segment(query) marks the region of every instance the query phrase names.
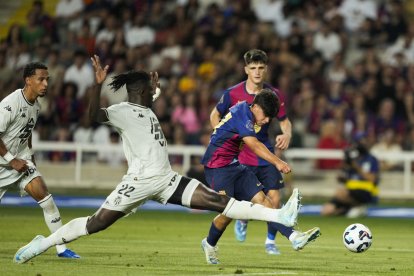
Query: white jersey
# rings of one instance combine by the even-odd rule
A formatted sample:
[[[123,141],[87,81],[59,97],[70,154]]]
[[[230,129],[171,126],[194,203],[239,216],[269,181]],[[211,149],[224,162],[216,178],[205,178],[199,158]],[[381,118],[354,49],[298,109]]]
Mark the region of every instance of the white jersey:
[[[25,97],[22,89],[18,89],[10,94],[0,102],[0,137],[8,150],[12,155],[22,159],[31,159],[31,152],[28,147],[28,140],[36,123],[41,107],[37,100],[33,104],[28,102]],[[0,158],[0,165],[7,163],[3,158]]]
[[[9,164],[0,156],[0,198],[5,191],[5,189],[1,189],[1,187],[5,187],[11,184],[18,183],[21,191],[23,191],[24,187],[34,178],[40,175],[35,166],[31,161],[31,151],[28,146],[28,140],[36,123],[41,107],[37,100],[32,104],[27,101],[23,93],[22,89],[18,89],[9,95],[0,102],[0,137],[9,152],[14,156],[20,159],[24,159],[28,162],[29,170],[24,173],[21,173],[11,168]]]
[[[160,176],[170,174],[172,170],[168,159],[167,142],[161,129],[158,119],[151,109],[140,105],[126,102],[113,105],[105,109],[109,122],[106,123],[113,126],[119,133],[122,139],[124,152],[128,163],[128,168],[127,175],[123,178],[147,179],[156,176]]]

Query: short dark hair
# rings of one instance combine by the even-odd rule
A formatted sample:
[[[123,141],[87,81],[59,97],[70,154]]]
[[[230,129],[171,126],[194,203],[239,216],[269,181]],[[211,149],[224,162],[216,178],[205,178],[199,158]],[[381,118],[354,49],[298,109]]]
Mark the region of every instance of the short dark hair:
[[[29,63],[24,67],[23,74],[23,78],[25,81],[26,77],[28,77],[32,76],[36,74],[36,69],[42,69],[47,70],[48,68],[47,66],[42,63],[38,62],[31,62],[33,63]]]
[[[140,92],[151,86],[151,82],[150,84],[151,78],[150,76],[147,72],[143,71],[128,71],[130,72],[123,73],[113,77],[111,83],[109,84],[111,88],[115,91],[116,91],[122,87],[122,86],[126,85],[127,92],[135,91]]]
[[[244,60],[246,65],[248,65],[252,63],[259,63],[268,64],[268,58],[267,54],[263,51],[259,49],[251,49],[244,54]]]
[[[275,93],[275,92],[268,88],[264,88],[256,95],[254,99],[252,104],[256,104],[262,108],[266,117],[270,117],[271,118],[276,117],[276,116],[279,111],[280,106],[280,102],[279,99]]]

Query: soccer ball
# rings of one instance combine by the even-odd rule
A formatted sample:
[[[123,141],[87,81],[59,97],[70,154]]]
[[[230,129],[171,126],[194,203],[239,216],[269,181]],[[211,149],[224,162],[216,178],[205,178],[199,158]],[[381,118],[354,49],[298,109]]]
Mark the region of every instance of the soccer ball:
[[[372,243],[372,236],[371,232],[368,227],[364,225],[359,223],[355,223],[348,226],[345,230],[343,234],[343,242],[346,248],[352,252],[361,253],[368,250]]]

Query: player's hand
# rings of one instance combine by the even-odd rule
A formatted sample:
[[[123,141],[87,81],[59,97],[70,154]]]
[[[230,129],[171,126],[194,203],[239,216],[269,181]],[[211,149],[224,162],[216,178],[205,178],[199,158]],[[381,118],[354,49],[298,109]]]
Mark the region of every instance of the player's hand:
[[[9,164],[13,169],[21,173],[25,172],[28,168],[27,162],[25,160],[14,158],[16,159],[11,160]]]
[[[106,79],[108,70],[109,69],[109,65],[106,65],[103,69],[102,67],[99,56],[95,55],[92,57],[91,58],[92,64],[94,68],[95,72],[96,82],[98,84],[102,84],[105,79]]]
[[[286,174],[291,172],[291,168],[290,167],[287,163],[282,160],[279,160],[276,164],[277,169],[283,173]]]
[[[275,143],[276,141],[275,146],[276,148],[282,150],[286,150],[289,146],[291,138],[288,134],[282,134],[277,136],[276,135]]]

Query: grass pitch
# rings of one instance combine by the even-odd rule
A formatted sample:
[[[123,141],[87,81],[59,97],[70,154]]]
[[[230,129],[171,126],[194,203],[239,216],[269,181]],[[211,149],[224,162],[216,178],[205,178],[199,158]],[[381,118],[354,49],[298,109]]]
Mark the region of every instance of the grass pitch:
[[[264,243],[266,227],[264,222],[253,222],[249,223],[247,240],[243,243],[236,242],[233,233],[233,223],[229,226],[219,243],[221,265],[207,265],[199,243],[206,236],[215,213],[198,213],[142,211],[121,220],[106,230],[91,236],[82,238],[67,245],[83,258],[79,260],[69,260],[56,257],[56,251],[52,248],[25,264],[19,265],[11,261],[18,248],[26,244],[37,234],[48,235],[40,208],[0,206],[0,275],[32,275],[36,276],[59,275],[106,275],[232,275],[236,274],[253,275],[414,275],[414,221],[409,219],[366,218],[357,220],[342,218],[324,218],[316,216],[299,216],[299,229],[305,230],[318,225],[321,229],[323,235],[300,252],[294,251],[286,238],[278,234],[277,241],[282,252],[281,256],[267,256],[264,251]],[[363,223],[371,229],[373,236],[373,245],[367,252],[358,254],[347,251],[342,243],[342,234],[345,227],[354,222]],[[64,223],[75,217],[91,215],[95,210],[87,209],[70,209],[60,208]]]

